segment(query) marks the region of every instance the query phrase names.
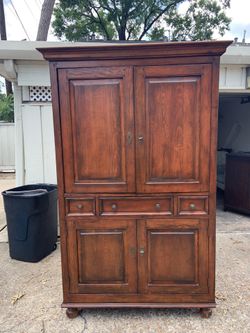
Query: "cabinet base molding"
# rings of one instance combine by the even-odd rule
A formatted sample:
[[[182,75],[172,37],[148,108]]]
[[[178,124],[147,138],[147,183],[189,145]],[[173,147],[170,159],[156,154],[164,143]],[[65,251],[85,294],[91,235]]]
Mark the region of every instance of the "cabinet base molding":
[[[215,308],[217,304],[213,303],[63,303],[61,307],[64,308],[73,309],[94,308],[199,308],[204,309]]]

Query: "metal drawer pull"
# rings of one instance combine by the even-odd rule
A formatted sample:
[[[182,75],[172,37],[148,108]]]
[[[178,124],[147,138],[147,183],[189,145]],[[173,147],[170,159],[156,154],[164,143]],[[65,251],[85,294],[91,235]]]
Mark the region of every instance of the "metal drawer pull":
[[[189,205],[190,209],[194,210],[195,208],[196,210],[196,205],[192,203]]]
[[[155,206],[155,207],[158,211],[161,207],[160,203],[156,203]]]
[[[113,209],[111,210],[116,210],[117,209],[117,205],[116,204],[112,204],[111,208]]]
[[[78,204],[77,207],[78,209],[82,209],[83,207],[83,205],[82,204]]]
[[[143,256],[145,252],[144,248],[140,248],[139,252],[141,256]]]

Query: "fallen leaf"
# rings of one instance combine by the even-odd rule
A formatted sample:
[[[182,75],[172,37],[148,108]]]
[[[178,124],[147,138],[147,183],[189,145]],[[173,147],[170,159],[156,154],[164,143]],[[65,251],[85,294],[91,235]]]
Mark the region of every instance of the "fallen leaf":
[[[26,293],[19,292],[19,293],[13,296],[11,300],[12,305],[13,305],[19,300],[26,295],[24,294]]]
[[[232,242],[234,243],[232,244],[239,244],[244,242],[242,241],[240,241],[236,240]]]
[[[223,295],[219,293],[216,294],[216,299],[224,301],[225,299],[226,301],[226,297]]]

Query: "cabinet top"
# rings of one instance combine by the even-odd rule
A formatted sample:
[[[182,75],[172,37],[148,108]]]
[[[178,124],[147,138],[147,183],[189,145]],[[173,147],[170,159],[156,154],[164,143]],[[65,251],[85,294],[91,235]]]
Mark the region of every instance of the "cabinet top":
[[[66,47],[62,46],[58,47],[40,48],[36,49],[41,52],[46,60],[53,61],[91,60],[128,59],[142,59],[151,58],[174,57],[201,56],[219,56],[223,54],[228,46],[233,42],[231,41],[226,41],[222,40],[220,41],[170,42],[122,42],[98,43],[98,45],[84,46],[78,46]]]

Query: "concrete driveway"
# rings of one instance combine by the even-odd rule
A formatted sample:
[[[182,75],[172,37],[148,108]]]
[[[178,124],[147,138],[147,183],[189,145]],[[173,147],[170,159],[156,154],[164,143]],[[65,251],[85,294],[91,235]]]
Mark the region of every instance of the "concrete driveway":
[[[187,333],[191,332],[200,333],[250,333],[250,267],[249,263],[250,245],[250,218],[241,215],[225,212],[219,207],[218,212],[217,224],[218,228],[217,237],[217,306],[210,319],[202,319],[196,310],[136,310],[132,309],[124,310],[84,310],[79,317],[70,321],[66,316],[65,311],[59,307],[62,300],[60,263],[60,250],[58,249],[49,256],[40,262],[35,264],[16,261],[9,258],[5,229],[0,234],[0,305],[1,309],[0,316],[0,333],[84,333]],[[0,179],[0,190],[14,186],[14,181]],[[4,214],[2,218],[1,225],[5,224]]]

